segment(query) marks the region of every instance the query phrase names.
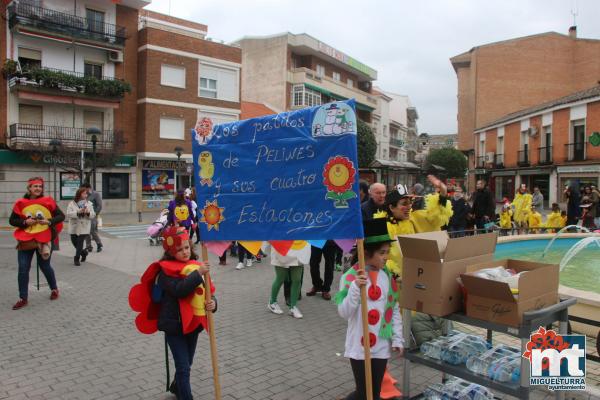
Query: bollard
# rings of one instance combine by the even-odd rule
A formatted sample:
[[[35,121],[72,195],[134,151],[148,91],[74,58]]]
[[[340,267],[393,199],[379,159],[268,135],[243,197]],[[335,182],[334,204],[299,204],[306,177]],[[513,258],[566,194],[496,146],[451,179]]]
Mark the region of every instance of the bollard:
[[[142,215],[141,211],[138,211],[138,222],[140,222],[141,224],[142,220]]]

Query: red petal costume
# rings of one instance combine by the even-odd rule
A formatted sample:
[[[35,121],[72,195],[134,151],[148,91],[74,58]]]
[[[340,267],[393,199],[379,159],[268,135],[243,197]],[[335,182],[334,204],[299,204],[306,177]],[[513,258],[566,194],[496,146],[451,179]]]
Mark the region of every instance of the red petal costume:
[[[152,292],[157,276],[160,271],[171,277],[182,278],[194,271],[202,264],[197,261],[191,260],[186,262],[174,261],[161,261],[153,263],[149,266],[140,279],[141,283],[137,284],[130,290],[129,297],[129,303],[131,308],[135,311],[140,313],[135,320],[136,327],[141,333],[150,334],[157,332],[157,325],[160,307],[161,304],[152,302]],[[187,297],[179,299],[179,306],[181,317],[183,335],[192,332],[201,325],[204,329],[208,329],[205,306],[205,297],[203,285],[197,287],[195,291]],[[214,294],[215,288],[211,281],[211,294]]]
[[[53,198],[47,196],[34,199],[21,198],[13,205],[13,211],[18,215],[24,219],[28,217],[37,218],[42,218],[49,220],[52,218],[57,207],[56,203]],[[32,240],[41,243],[49,243],[52,239],[52,229],[47,225],[35,224],[25,228],[17,228],[13,234],[16,240],[25,242]],[[63,222],[57,224],[53,227],[57,235],[63,230]]]

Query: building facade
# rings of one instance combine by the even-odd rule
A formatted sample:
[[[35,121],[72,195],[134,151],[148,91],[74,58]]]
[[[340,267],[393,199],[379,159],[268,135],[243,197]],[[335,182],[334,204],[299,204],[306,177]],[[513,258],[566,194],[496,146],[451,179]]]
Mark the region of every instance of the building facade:
[[[563,191],[566,185],[575,181],[581,186],[591,184],[598,186],[600,178],[600,86],[596,85],[588,89],[507,115],[476,130],[475,135],[477,143],[475,154],[476,167],[473,172],[477,178],[486,178],[490,183],[490,188],[495,195],[496,201],[500,201],[505,197],[513,199],[516,187],[524,182],[531,189],[535,186],[539,186],[547,204],[564,202]]]
[[[473,186],[475,178],[475,152],[480,144],[475,131],[506,115],[553,100],[590,87],[596,84],[600,76],[600,40],[577,38],[576,27],[571,27],[568,35],[550,32],[478,46],[450,59],[457,76],[458,122],[458,148],[469,155],[469,183]]]
[[[191,132],[199,118],[208,117],[215,123],[239,119],[240,109],[241,52],[238,48],[207,40],[205,25],[143,10],[149,0],[95,0],[79,1],[65,0],[15,0],[1,7],[6,18],[0,19],[0,48],[3,86],[6,96],[0,96],[0,216],[8,216],[15,200],[23,194],[27,178],[40,175],[47,181],[46,189],[64,208],[82,181],[90,181],[104,198],[104,212],[134,212],[163,207],[177,188],[191,186]]]

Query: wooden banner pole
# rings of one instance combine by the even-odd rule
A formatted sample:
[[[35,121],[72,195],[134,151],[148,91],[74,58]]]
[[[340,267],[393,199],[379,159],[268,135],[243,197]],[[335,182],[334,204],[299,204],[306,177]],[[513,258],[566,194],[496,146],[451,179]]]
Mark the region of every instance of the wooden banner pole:
[[[207,312],[207,321],[209,329],[208,330],[210,345],[212,366],[213,370],[213,380],[215,392],[215,400],[221,400],[221,391],[219,379],[218,357],[217,352],[216,338],[214,321],[212,312]],[[210,301],[212,296],[211,289],[211,281],[210,274],[207,272],[204,276],[204,284],[206,296],[206,300]],[[202,242],[202,260],[206,263],[208,260],[208,252],[206,246]]]
[[[367,295],[366,286],[360,287],[361,301],[361,312],[362,316],[363,338],[364,358],[365,366],[365,377],[366,399],[369,400],[373,400],[372,376],[370,346],[368,320]],[[357,239],[357,247],[359,267],[359,271],[365,272],[364,241],[363,239]]]

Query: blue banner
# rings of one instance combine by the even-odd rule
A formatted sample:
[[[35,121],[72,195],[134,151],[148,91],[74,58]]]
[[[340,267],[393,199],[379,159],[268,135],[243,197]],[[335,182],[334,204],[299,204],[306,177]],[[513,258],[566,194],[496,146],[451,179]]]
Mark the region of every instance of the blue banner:
[[[359,200],[356,119],[353,99],[305,109],[214,126],[208,118],[201,120],[192,131],[195,183],[197,196],[200,236],[204,241],[227,240],[315,240],[363,238],[363,234]]]

